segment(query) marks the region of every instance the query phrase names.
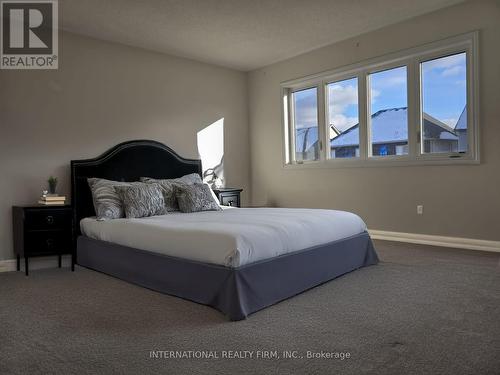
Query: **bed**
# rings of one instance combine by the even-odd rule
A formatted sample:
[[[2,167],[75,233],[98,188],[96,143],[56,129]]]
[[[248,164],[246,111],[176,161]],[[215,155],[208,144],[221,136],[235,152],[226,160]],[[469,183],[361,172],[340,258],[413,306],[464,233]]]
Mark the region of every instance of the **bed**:
[[[233,320],[240,320],[257,311],[356,269],[377,263],[378,259],[364,222],[356,215],[345,211],[271,208],[228,208],[223,210],[192,213],[175,213],[138,219],[95,220],[95,214],[87,178],[96,177],[119,181],[135,181],[144,176],[156,178],[176,178],[188,174],[202,172],[200,160],[182,158],[165,145],[155,141],[139,140],[121,143],[97,158],[71,161],[72,201],[74,220],[75,262],[80,265],[150,289],[214,307]]]

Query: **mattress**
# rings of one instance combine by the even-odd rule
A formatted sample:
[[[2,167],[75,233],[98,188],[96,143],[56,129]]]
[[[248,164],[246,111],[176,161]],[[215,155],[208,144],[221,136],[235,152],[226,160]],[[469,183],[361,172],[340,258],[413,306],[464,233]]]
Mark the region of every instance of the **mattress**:
[[[80,223],[82,233],[87,237],[124,246],[190,260],[234,268],[340,240],[365,232],[367,227],[360,217],[352,213],[333,210],[277,208],[231,208],[220,211],[210,211],[194,213],[170,213],[166,215],[135,219],[117,219],[105,221],[98,221],[94,218],[84,218]]]

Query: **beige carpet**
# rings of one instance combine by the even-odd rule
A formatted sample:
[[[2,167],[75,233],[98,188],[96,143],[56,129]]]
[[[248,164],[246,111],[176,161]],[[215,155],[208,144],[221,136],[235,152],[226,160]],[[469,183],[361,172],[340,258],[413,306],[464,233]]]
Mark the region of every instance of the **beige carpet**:
[[[149,374],[436,374],[500,374],[500,254],[496,254],[379,242],[375,243],[382,262],[378,265],[358,270],[252,315],[246,321],[230,322],[211,308],[144,289],[96,272],[80,268],[74,273],[57,269],[33,271],[28,278],[19,272],[0,274],[0,374]],[[197,351],[193,355],[223,355],[223,351],[249,351],[254,358],[214,359],[151,359],[151,350],[174,351]],[[349,359],[306,359],[307,351],[351,354]],[[282,358],[284,350],[295,351],[299,358],[289,359]],[[266,351],[278,354],[281,358],[262,359]]]

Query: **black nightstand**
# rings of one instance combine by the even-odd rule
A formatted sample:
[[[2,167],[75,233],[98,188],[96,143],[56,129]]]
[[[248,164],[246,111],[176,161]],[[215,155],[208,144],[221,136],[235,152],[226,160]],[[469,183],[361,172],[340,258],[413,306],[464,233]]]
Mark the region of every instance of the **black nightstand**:
[[[29,273],[28,261],[29,257],[54,255],[58,255],[59,269],[61,266],[61,254],[73,254],[72,235],[72,213],[71,206],[49,206],[36,205],[32,206],[13,206],[13,221],[14,249],[17,259],[17,270],[20,271],[20,258],[24,256],[25,262],[25,271],[27,276]],[[72,270],[74,270],[73,262],[72,258]]]
[[[221,205],[239,207],[241,207],[240,198],[240,194],[243,189],[233,188],[221,188],[217,189],[213,189],[214,193],[215,193],[219,200]]]

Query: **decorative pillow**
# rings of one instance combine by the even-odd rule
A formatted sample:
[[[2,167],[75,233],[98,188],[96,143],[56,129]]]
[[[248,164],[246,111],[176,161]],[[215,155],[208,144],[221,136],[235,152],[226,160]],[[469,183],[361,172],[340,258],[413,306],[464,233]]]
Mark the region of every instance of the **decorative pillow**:
[[[203,183],[197,184],[179,186],[175,188],[177,200],[181,211],[187,213],[203,211],[218,211],[222,210],[217,201],[213,198],[211,188],[206,184]]]
[[[113,219],[124,217],[123,204],[115,189],[116,186],[131,186],[139,182],[122,182],[114,181],[98,178],[88,178],[87,180],[92,194],[95,211],[98,220]]]
[[[171,179],[157,179],[145,177],[140,178],[141,181],[147,183],[155,183],[159,184],[162,190],[163,196],[165,202],[165,206],[168,211],[178,211],[179,209],[175,191],[176,187],[180,186],[191,185],[197,183],[202,184],[201,176],[196,173],[191,174],[185,175],[179,178]]]
[[[132,186],[116,186],[115,188],[123,203],[125,215],[128,218],[138,218],[166,214],[167,212],[161,188],[158,184],[139,183]]]

